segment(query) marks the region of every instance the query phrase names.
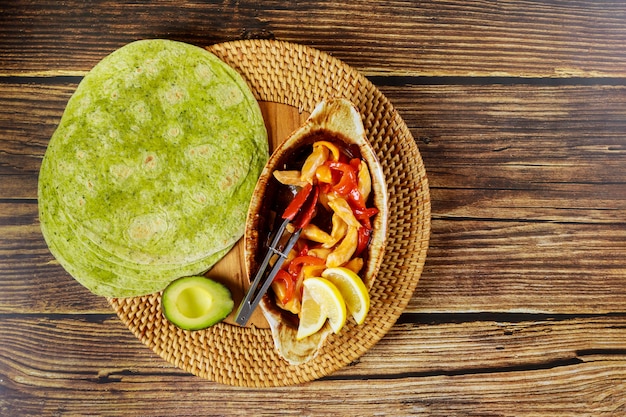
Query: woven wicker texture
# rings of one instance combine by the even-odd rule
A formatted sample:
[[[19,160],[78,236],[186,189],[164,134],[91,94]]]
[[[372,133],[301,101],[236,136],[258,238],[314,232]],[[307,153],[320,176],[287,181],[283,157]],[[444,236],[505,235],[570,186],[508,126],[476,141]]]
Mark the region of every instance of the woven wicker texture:
[[[357,326],[349,322],[339,335],[331,335],[317,357],[304,365],[292,366],[281,359],[275,350],[269,329],[245,328],[223,323],[202,331],[191,332],[178,329],[162,317],[160,306],[160,294],[131,298],[109,300],[119,317],[140,340],[163,358],[178,367],[200,377],[235,386],[260,387],[292,385],[310,381],[327,375],[357,359],[382,338],[404,310],[416,287],[424,265],[430,232],[430,199],[425,170],[419,151],[408,128],[391,104],[375,86],[359,73],[340,61],[320,51],[300,45],[277,41],[249,40],[219,44],[206,48],[238,71],[248,83],[258,100],[287,104],[309,113],[319,101],[329,97],[344,97],[352,101],[361,112],[367,134],[382,164],[388,187],[390,206],[387,247],[382,265],[371,290],[371,308],[365,324]]]

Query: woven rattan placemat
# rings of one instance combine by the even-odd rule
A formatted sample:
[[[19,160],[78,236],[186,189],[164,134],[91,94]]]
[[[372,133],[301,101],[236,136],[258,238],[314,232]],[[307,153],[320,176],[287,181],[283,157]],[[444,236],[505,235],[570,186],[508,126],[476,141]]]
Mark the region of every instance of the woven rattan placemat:
[[[386,97],[369,81],[354,69],[325,53],[302,45],[269,40],[246,40],[219,44],[206,48],[239,72],[247,82],[258,100],[286,104],[309,113],[319,101],[331,96],[348,98],[357,106],[363,116],[365,129],[383,167],[387,182],[390,206],[387,247],[382,265],[371,290],[371,306],[366,322],[360,326],[349,324],[337,335],[331,335],[317,357],[304,365],[290,366],[276,354],[269,329],[244,328],[224,323],[196,332],[184,331],[170,324],[161,314],[159,294],[123,299],[108,299],[118,316],[140,340],[163,358],[178,367],[200,377],[235,386],[260,387],[292,385],[323,377],[356,360],[384,336],[403,311],[415,290],[425,262],[430,232],[430,198],[425,169],[418,149],[408,128]]]

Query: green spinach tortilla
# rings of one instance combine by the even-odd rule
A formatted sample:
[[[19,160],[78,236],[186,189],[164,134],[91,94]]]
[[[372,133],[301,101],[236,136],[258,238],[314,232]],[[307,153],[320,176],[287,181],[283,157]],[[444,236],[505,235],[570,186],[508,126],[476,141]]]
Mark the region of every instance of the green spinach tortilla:
[[[211,53],[198,47],[170,40],[142,40],[124,46],[103,59],[85,76],[70,99],[43,159],[39,179],[39,212],[42,231],[50,250],[64,268],[79,282],[96,294],[111,297],[139,296],[156,292],[178,277],[203,273],[223,257],[243,234],[247,209],[257,179],[268,157],[267,134],[258,104],[242,77]]]

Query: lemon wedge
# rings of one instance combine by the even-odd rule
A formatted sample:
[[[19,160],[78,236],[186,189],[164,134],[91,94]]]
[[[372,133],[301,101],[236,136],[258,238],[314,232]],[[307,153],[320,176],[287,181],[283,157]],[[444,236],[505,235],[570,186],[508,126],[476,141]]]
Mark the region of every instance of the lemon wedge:
[[[327,316],[322,310],[320,305],[312,297],[310,292],[305,287],[302,297],[299,326],[297,332],[296,339],[301,340],[318,332],[327,320]]]
[[[333,267],[325,270],[322,274],[323,278],[331,282],[340,292],[345,302],[348,311],[353,317],[357,324],[361,324],[364,322],[370,307],[370,299],[368,291],[362,280],[356,273],[349,269],[342,267]]]
[[[331,328],[334,333],[338,333],[344,326],[347,318],[346,304],[340,292],[335,285],[326,279],[319,277],[314,277],[303,280],[303,297],[302,308],[300,316],[300,323],[296,337],[298,340],[316,333],[323,325],[327,318]]]

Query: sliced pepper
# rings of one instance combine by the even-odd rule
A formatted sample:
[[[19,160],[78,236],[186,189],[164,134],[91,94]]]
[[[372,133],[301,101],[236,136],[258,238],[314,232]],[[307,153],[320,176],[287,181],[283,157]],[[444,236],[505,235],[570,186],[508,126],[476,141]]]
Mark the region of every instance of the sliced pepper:
[[[353,166],[349,164],[336,161],[327,161],[325,164],[332,170],[337,171],[341,173],[341,177],[337,184],[332,187],[332,190],[336,193],[341,196],[347,196],[351,190],[357,188],[357,174]]]
[[[300,216],[294,221],[294,225],[298,228],[304,228],[310,222],[314,215],[316,211],[316,207],[319,196],[319,187],[313,186],[312,188],[313,192],[313,196],[307,199],[302,208],[302,212]]]
[[[288,272],[281,268],[277,273],[273,280],[273,289],[280,301],[283,305],[287,304],[293,297],[294,293],[295,283],[292,277]]]
[[[357,247],[355,251],[354,256],[360,256],[367,247],[369,243],[371,234],[372,233],[372,229],[362,226],[358,230],[358,234]]]
[[[297,253],[296,257],[308,255],[309,247],[306,241],[302,239],[299,239],[296,246],[298,250]]]
[[[325,264],[321,264],[323,265],[304,265],[301,272],[304,278],[304,279],[312,277],[320,277],[322,273],[326,268]]]
[[[328,194],[331,190],[330,189],[330,185],[328,184],[318,184],[319,189],[320,187],[320,192],[318,200],[319,204],[321,204],[325,209],[329,211],[331,210],[328,204],[328,200],[329,200]]]
[[[323,164],[328,160],[329,152],[328,148],[324,146],[314,146],[311,154],[307,158],[302,166],[300,179],[304,182],[312,183],[316,171],[319,166]]]
[[[292,220],[296,215],[307,200],[308,197],[312,190],[312,184],[307,183],[304,187],[300,189],[296,195],[287,207],[284,212],[282,218]]]
[[[298,315],[299,313],[304,279],[320,275],[326,267],[344,266],[358,273],[364,266],[363,254],[368,247],[372,232],[371,217],[378,213],[378,209],[366,207],[366,203],[372,191],[371,177],[366,162],[351,155],[358,155],[358,149],[346,152],[335,144],[327,141],[319,141],[313,144],[313,150],[306,159],[301,171],[275,171],[274,175],[279,182],[288,185],[301,187],[283,214],[283,219],[289,219],[288,231],[293,233],[296,228],[303,228],[301,237],[272,284],[277,297],[277,305]],[[332,229],[329,234],[311,222],[315,216],[318,203],[332,213]],[[315,245],[311,250],[308,245]]]
[[[333,179],[332,170],[327,165],[323,164],[316,169],[315,176],[318,182],[318,183],[329,184],[333,184]]]
[[[354,158],[349,161],[349,164],[354,168],[355,172],[357,172],[358,173],[360,166],[362,162],[361,160],[357,158]]]
[[[378,213],[380,211],[375,207],[373,208],[359,209],[355,209],[354,214],[357,219],[366,227],[370,230],[372,227],[370,218]]]
[[[349,191],[348,197],[351,204],[355,209],[361,209],[361,210],[366,208],[366,204],[365,200],[359,190],[358,187],[356,187]]]
[[[363,267],[364,263],[364,259],[359,257],[353,257],[349,262],[344,265],[344,267],[349,269],[358,274]]]
[[[304,256],[299,256],[293,259],[289,264],[287,270],[292,276],[296,276],[304,265],[324,265],[324,260],[320,258],[314,256],[306,255],[302,255]]]
[[[307,267],[310,266],[323,268],[325,264],[325,260],[309,255],[301,255],[292,260],[289,264],[287,268],[288,272],[295,281],[295,287],[294,291],[298,297],[301,297],[303,288],[302,283],[305,278],[308,271]]]
[[[341,154],[339,149],[334,143],[327,141],[318,141],[313,145],[314,147],[319,146],[323,146],[327,148],[332,156],[332,160],[337,161],[340,159]]]

